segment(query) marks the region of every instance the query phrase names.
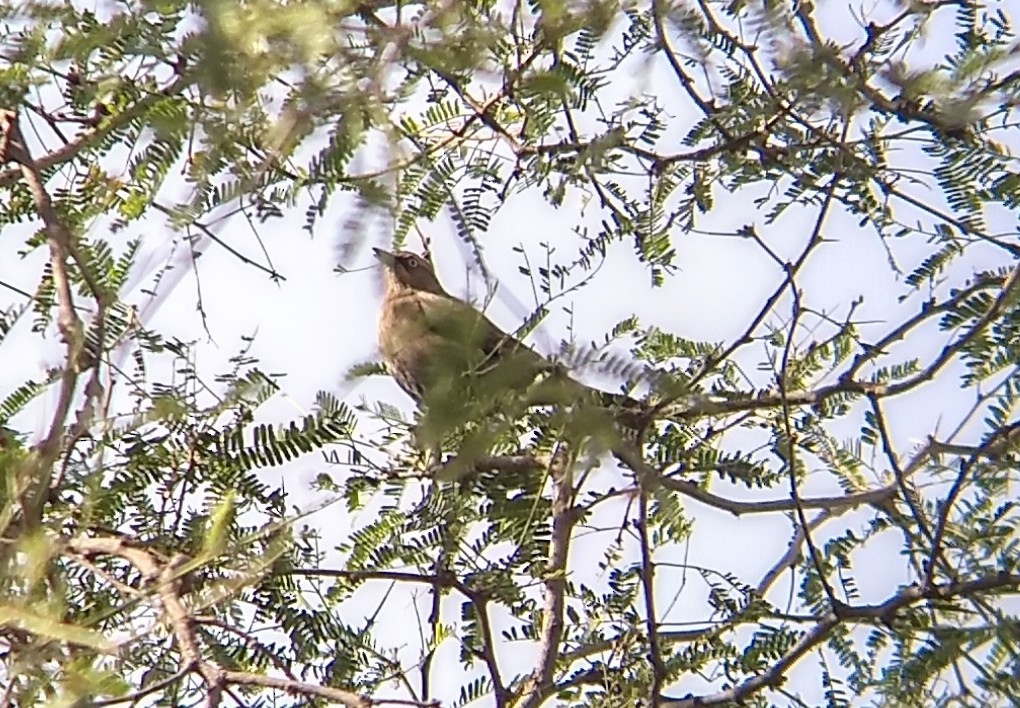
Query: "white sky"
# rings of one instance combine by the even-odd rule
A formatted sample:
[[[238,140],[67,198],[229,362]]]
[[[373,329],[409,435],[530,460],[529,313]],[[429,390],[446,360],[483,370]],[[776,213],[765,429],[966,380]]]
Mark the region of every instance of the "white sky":
[[[303,230],[304,206],[260,229],[276,268],[288,280],[277,286],[214,244],[206,244],[197,271],[213,341],[208,340],[195,310],[196,276],[190,269],[144,323],[165,336],[198,340],[198,371],[211,380],[241,346],[240,336],[256,335],[252,352],[267,373],[285,373],[284,393],[259,412],[263,420],[288,420],[310,406],[317,390],[333,391],[350,403],[380,398],[410,410],[410,401],[385,377],[345,384],[345,373],[352,364],[377,357],[374,339],[379,283],[369,246],[390,246],[379,223],[360,241],[343,244],[342,227],[354,203],[338,194],[311,237]],[[695,340],[729,341],[739,334],[785,275],[749,240],[676,233],[673,239],[680,271],[663,288],[653,289],[629,242],[616,243],[594,282],[560,304],[573,310],[572,324],[579,342],[601,338],[615,323],[636,312],[643,322]],[[799,281],[807,304],[840,319],[853,298],[865,298],[856,318],[876,323],[863,329],[875,339],[920,307],[918,295],[896,304],[910,289],[889,272],[885,247],[873,232],[860,230],[855,220],[836,212],[827,223],[828,242],[813,254]],[[579,202],[554,210],[536,194],[516,195],[499,212],[482,241],[486,263],[500,286],[488,315],[506,329],[516,328],[533,305],[530,283],[516,271],[521,259],[510,250],[520,244],[536,263],[544,259],[541,241],[552,242],[562,263],[572,260],[577,241],[570,231],[580,223],[596,231],[603,216],[593,203],[579,214]],[[663,548],[657,560],[728,570],[753,586],[784,552],[793,529],[778,513],[737,519],[692,501],[683,502],[697,523],[690,548]],[[897,444],[903,453],[936,430],[944,433],[954,427],[972,394],[960,392],[951,375],[887,406]],[[792,211],[770,226],[752,204],[760,189],[731,194],[715,191],[716,208],[698,224],[705,231],[730,231],[751,223],[774,250],[793,258],[807,240],[816,210]],[[52,332],[44,346],[28,330],[28,317],[0,350],[0,394],[61,361]],[[862,602],[881,602],[908,579],[897,536],[874,540],[855,572]],[[432,240],[438,271],[447,289],[456,294],[481,293],[480,281],[466,282],[464,253],[447,218],[421,228]],[[692,117],[668,71],[658,62],[648,72],[634,71],[611,88],[620,97],[654,91],[682,134]],[[22,227],[5,227],[0,246],[0,281],[33,291],[45,255],[40,248],[24,260],[14,256],[27,232]],[[282,469],[262,471],[264,479],[284,481],[295,505],[310,509],[324,500],[306,487],[323,470],[341,476],[343,469],[328,467],[317,453]],[[405,646],[408,661],[417,655],[416,637],[409,636],[410,599],[397,593],[378,623],[381,641]],[[600,583],[595,565],[613,532],[580,536],[572,550],[574,580]],[[350,529],[372,520],[373,506],[348,519],[341,503],[313,517],[329,544],[341,544]],[[166,259],[174,235],[157,219],[109,237],[118,245],[142,233],[154,266]],[[436,672],[439,698],[451,702],[468,678],[458,664],[455,641],[444,644]],[[864,33],[847,18],[845,2],[821,2],[818,16],[824,31],[842,41],[860,43]],[[705,620],[704,585],[688,573],[685,589],[668,620]],[[554,352],[571,323],[563,309],[554,309],[530,342],[543,352]],[[234,216],[218,235],[255,261],[264,261],[254,235],[243,219]],[[803,689],[806,702],[822,699],[815,656],[802,660],[789,687]],[[976,248],[954,271],[956,286],[971,272],[1005,264],[1000,251]],[[891,245],[904,271],[908,272],[932,248],[923,237],[913,236]],[[931,61],[951,40],[951,23],[936,23],[916,58]],[[373,583],[344,608],[347,622],[373,611],[383,585]],[[684,581],[680,569],[660,567],[659,607],[667,607]],[[502,645],[498,652],[507,667],[527,671],[533,658],[525,645]],[[591,524],[612,529],[619,525],[626,501],[606,504]],[[737,498],[774,499],[787,493],[783,488],[753,493],[716,483],[714,491]],[[18,420],[23,429],[42,429],[52,408],[39,405]],[[907,346],[930,357],[946,339],[931,331]],[[832,531],[861,527],[872,514],[858,511],[829,526]],[[867,3],[868,18],[880,22],[890,17],[891,3]],[[837,492],[832,482],[815,477],[802,494]],[[1015,231],[1015,222],[992,214],[991,232]],[[789,575],[772,589],[771,600],[784,607]],[[763,350],[750,346],[740,356],[751,372]],[[606,468],[596,486],[619,485],[619,476]],[[703,687],[692,678],[669,692],[680,695]],[[912,193],[942,207],[940,194],[915,189]],[[137,288],[123,299],[144,308],[146,299]],[[349,274],[332,272],[342,251]],[[853,436],[861,420],[852,417],[842,434]],[[460,616],[456,604],[447,602],[447,622]],[[421,618],[427,615],[428,597],[422,592],[418,604]],[[0,306],[20,299],[0,289]],[[664,139],[663,152],[681,148]]]

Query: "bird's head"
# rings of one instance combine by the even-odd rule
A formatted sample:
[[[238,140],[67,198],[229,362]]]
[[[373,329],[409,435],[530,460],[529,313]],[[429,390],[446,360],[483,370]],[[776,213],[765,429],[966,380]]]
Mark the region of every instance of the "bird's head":
[[[428,260],[417,254],[406,251],[389,252],[378,248],[373,248],[374,255],[383,264],[384,280],[387,291],[392,293],[407,290],[428,292],[441,295],[447,294],[439,282]]]

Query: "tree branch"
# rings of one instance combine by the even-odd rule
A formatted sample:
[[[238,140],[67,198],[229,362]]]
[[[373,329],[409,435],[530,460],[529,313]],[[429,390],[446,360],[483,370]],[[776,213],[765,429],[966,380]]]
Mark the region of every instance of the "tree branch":
[[[543,688],[551,684],[559,655],[564,627],[563,615],[567,585],[567,561],[571,535],[576,520],[572,512],[573,491],[572,456],[570,451],[562,447],[554,453],[550,462],[550,476],[553,485],[552,508],[552,527],[548,559],[544,572],[545,595],[542,616],[542,629],[539,638],[538,659],[532,673],[525,683],[519,705],[523,708],[537,708],[543,700]]]
[[[842,605],[837,612],[831,612],[823,617],[766,671],[729,689],[705,696],[690,696],[678,699],[664,698],[660,708],[691,708],[738,703],[755,693],[769,687],[776,687],[783,682],[786,672],[809,651],[827,639],[834,629],[842,623],[851,620],[874,620],[890,623],[897,612],[922,600],[945,600],[957,597],[965,597],[1009,588],[1015,591],[1020,587],[1020,575],[1003,573],[964,582],[930,586],[926,588],[914,585],[903,588],[884,602],[876,605]]]
[[[57,403],[46,435],[35,447],[35,457],[21,493],[23,521],[30,527],[39,523],[48,494],[53,466],[61,451],[64,429],[78,381],[80,369],[80,358],[85,342],[83,324],[76,311],[68,274],[68,261],[74,238],[57,213],[43,183],[38,164],[30,155],[21,132],[17,112],[3,109],[0,113],[0,161],[12,161],[20,165],[20,171],[32,195],[38,214],[43,221],[50,253],[50,267],[58,307],[57,326],[66,349],[65,362],[61,374]]]
[[[62,147],[35,159],[36,170],[41,172],[73,159],[83,150],[101,141],[109,134],[118,130],[137,118],[143,112],[165,98],[179,94],[192,83],[190,78],[178,77],[174,82],[159,91],[155,91],[141,98],[137,102],[109,118],[99,125],[81,133]],[[8,186],[18,179],[21,170],[11,169],[0,173],[0,187]]]

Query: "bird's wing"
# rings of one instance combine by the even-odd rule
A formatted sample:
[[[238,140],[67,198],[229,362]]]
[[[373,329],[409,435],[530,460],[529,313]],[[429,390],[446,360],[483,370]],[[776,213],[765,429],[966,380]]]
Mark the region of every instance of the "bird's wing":
[[[429,331],[451,343],[479,353],[480,363],[512,355],[523,355],[541,362],[542,358],[513,336],[504,332],[480,312],[467,303],[452,297],[421,292],[423,318]]]
[[[640,409],[640,403],[628,397],[590,388],[572,379],[563,368],[532,350],[515,337],[504,332],[480,312],[467,303],[451,296],[419,292],[419,305],[427,334],[442,340],[448,347],[440,356],[449,365],[457,362],[476,374],[485,374],[498,369],[497,384],[511,388],[527,388],[537,383],[526,399],[533,405],[555,405],[576,403],[579,397],[586,393],[593,396],[596,403],[607,407],[618,406],[629,409]],[[559,374],[548,377],[537,378],[540,372]]]

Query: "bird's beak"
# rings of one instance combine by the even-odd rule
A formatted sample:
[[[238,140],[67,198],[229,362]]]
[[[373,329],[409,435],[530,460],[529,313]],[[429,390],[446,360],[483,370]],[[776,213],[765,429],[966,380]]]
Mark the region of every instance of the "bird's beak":
[[[374,256],[384,265],[388,267],[393,267],[396,261],[394,254],[385,250],[378,248],[373,248]]]

